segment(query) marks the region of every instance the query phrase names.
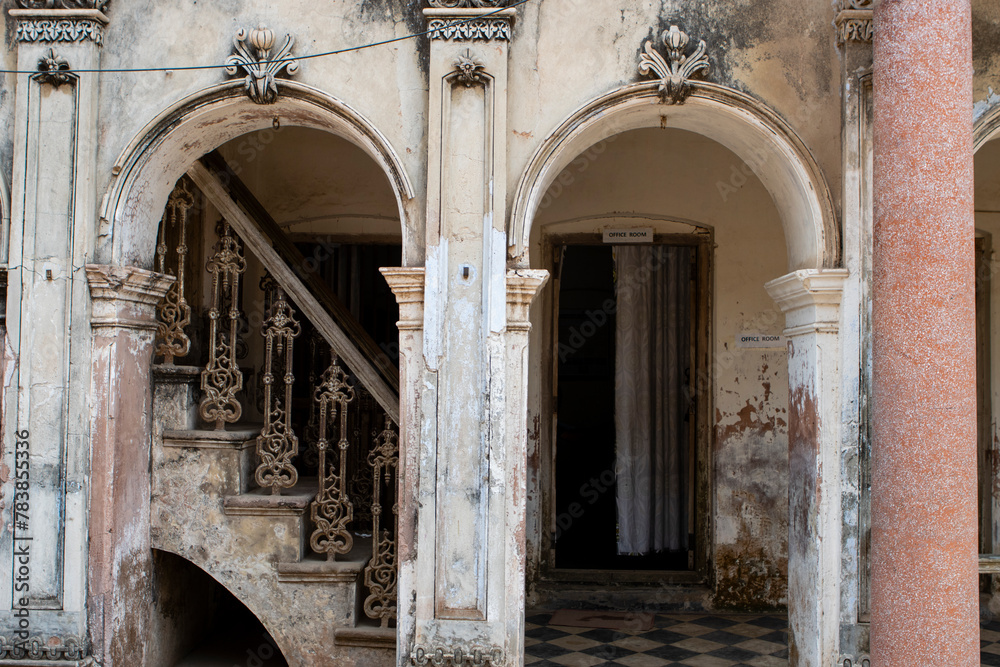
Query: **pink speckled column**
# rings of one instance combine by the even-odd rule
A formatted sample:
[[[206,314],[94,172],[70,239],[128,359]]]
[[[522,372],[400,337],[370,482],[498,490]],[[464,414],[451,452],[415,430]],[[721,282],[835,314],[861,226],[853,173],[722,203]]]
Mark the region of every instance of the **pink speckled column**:
[[[874,254],[873,258],[874,434],[872,471],[871,654],[876,667],[914,667],[920,665],[979,666],[977,553],[976,366],[975,338],[971,22],[970,0],[880,0],[875,9],[874,88]]]

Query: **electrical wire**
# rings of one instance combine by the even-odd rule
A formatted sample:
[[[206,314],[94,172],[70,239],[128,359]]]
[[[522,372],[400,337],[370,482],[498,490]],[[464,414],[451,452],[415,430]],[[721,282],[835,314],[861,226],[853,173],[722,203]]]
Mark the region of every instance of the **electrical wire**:
[[[279,63],[288,63],[348,53],[404,41],[444,31],[452,27],[459,26],[485,18],[528,3],[534,0],[517,0],[506,7],[501,7],[486,13],[462,19],[451,21],[444,26],[358,46],[299,56],[283,58],[271,61],[260,61],[256,64],[264,65]],[[62,70],[68,73],[78,74],[99,73],[135,73],[189,71],[224,69],[230,66],[223,64],[213,65],[194,65],[171,67],[112,68],[78,69]],[[31,75],[38,74],[40,70],[14,70],[0,69],[0,74],[24,74]]]

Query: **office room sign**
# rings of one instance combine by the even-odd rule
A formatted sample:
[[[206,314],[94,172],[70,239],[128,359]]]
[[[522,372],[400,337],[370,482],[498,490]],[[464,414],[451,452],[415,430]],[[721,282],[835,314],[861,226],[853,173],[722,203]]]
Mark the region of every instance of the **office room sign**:
[[[606,244],[619,244],[650,243],[654,243],[654,230],[651,228],[605,228],[603,231],[603,242]]]
[[[751,332],[736,334],[736,347],[742,349],[786,349],[787,345],[786,336],[779,334],[767,334]]]

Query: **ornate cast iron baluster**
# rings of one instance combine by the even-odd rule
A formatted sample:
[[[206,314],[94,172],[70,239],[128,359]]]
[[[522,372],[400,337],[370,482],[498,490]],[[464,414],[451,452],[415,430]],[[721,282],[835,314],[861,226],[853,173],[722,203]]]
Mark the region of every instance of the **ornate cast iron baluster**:
[[[259,281],[259,288],[263,297],[263,314],[262,321],[266,321],[270,314],[270,310],[276,291],[279,287],[277,281],[266,271]],[[264,400],[264,390],[263,377],[266,372],[266,360],[262,362],[258,373],[255,374],[256,380],[254,390],[255,406],[259,415],[266,415],[266,410]]]
[[[349,461],[351,484],[350,483],[351,495],[356,504],[355,517],[355,534],[361,530],[371,531],[372,517],[371,511],[373,495],[372,478],[370,469],[369,456],[378,435],[375,425],[377,419],[376,412],[381,413],[381,409],[376,410],[376,405],[372,396],[362,387],[357,387],[358,398],[355,402],[350,417],[353,421],[354,447]]]
[[[393,524],[392,530],[381,528],[382,501],[381,492],[383,488],[391,489],[395,499],[395,481],[398,468],[398,436],[389,417],[385,416],[385,429],[377,436],[375,444],[367,459],[371,466],[374,492],[372,505],[373,527],[373,557],[365,569],[365,584],[370,592],[364,603],[365,613],[371,618],[380,620],[382,627],[387,627],[390,620],[396,618],[396,597],[397,575],[396,563],[397,545],[396,537],[397,527],[398,503],[394,502],[392,506]]]
[[[303,455],[303,462],[310,467],[318,465],[318,442],[320,438],[318,408],[317,401],[309,401],[309,414],[306,426],[304,430],[304,437],[307,447]],[[315,395],[319,388],[317,370],[323,366],[323,337],[317,330],[313,329],[308,337],[310,353],[309,376],[308,380],[311,395]]]
[[[237,364],[235,341],[240,320],[239,305],[239,288],[241,276],[246,271],[246,264],[239,241],[232,232],[228,223],[224,222],[216,253],[208,262],[207,269],[213,276],[212,306],[210,310],[209,361],[202,375],[201,386],[204,396],[200,406],[200,415],[207,422],[215,422],[217,429],[225,429],[225,424],[237,422],[242,414],[242,406],[235,396],[243,387],[243,376]],[[224,324],[219,322],[223,317],[229,320]]]
[[[315,395],[319,410],[319,438],[318,445],[319,467],[319,487],[317,496],[312,505],[311,515],[316,527],[309,542],[316,553],[326,553],[329,560],[334,560],[337,554],[347,554],[353,546],[353,537],[347,528],[353,518],[353,506],[347,493],[347,460],[349,443],[347,437],[347,406],[355,397],[354,388],[349,384],[347,375],[340,366],[336,355],[331,351],[331,363],[322,376],[322,380]],[[326,460],[330,444],[327,438],[329,428],[339,416],[339,473],[334,472],[334,462]]]
[[[173,364],[175,357],[184,357],[190,352],[191,341],[184,329],[191,324],[191,309],[185,297],[186,258],[188,254],[187,231],[189,212],[194,206],[195,200],[188,177],[182,177],[169,197],[164,217],[161,222],[159,241],[157,248],[158,269],[160,273],[167,273],[178,277],[157,308],[158,324],[156,356],[163,357],[165,364]],[[178,228],[179,240],[175,250],[177,260],[176,269],[166,267],[167,243],[167,231]]]
[[[301,332],[301,326],[295,318],[295,312],[281,288],[276,287],[267,318],[263,325],[262,334],[265,339],[265,365],[263,378],[264,390],[265,423],[257,440],[257,451],[260,461],[255,475],[258,486],[271,488],[271,494],[280,494],[281,489],[294,486],[298,479],[298,473],[291,460],[298,454],[298,440],[292,428],[293,351],[294,340]],[[282,364],[284,368],[283,376],[284,392],[280,398],[274,393],[275,371]]]

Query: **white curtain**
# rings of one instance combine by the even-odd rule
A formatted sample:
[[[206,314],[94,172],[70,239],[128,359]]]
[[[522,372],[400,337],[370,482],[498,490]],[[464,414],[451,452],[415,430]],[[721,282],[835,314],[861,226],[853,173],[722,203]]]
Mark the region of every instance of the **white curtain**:
[[[651,246],[620,246],[615,249],[617,310],[615,366],[615,405],[618,541],[619,554],[642,554],[665,550],[675,551],[688,549],[688,488],[689,440],[687,376],[690,368],[691,269],[692,249],[685,247]]]

